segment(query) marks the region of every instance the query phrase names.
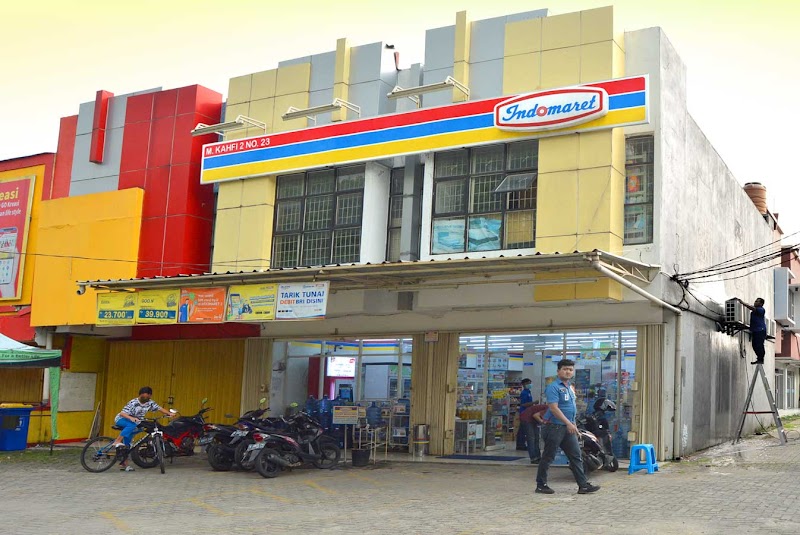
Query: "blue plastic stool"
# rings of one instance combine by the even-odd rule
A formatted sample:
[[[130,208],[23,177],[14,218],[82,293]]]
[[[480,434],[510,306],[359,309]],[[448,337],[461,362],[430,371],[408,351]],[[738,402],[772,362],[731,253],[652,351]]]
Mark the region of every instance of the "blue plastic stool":
[[[655,447],[651,444],[636,444],[631,447],[630,458],[630,464],[628,472],[630,475],[642,469],[646,469],[648,474],[652,474],[660,469],[656,460]],[[645,460],[641,461],[641,453],[644,453]]]

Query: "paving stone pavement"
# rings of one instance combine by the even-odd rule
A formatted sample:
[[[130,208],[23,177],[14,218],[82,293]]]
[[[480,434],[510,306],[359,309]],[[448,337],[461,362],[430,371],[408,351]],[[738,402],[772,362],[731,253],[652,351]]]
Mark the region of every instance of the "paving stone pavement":
[[[412,463],[397,462],[368,468],[346,468],[322,471],[311,468],[281,474],[278,478],[267,480],[254,473],[211,472],[203,456],[176,460],[163,475],[153,470],[89,474],[80,467],[77,450],[61,454],[61,462],[0,462],[0,534],[191,533],[337,533],[396,534],[568,533],[581,528],[619,534],[687,534],[748,533],[763,529],[771,533],[800,533],[800,476],[800,439],[780,448],[772,438],[752,438],[734,447],[724,446],[698,454],[684,462],[663,464],[658,474],[596,473],[591,479],[603,487],[594,495],[578,495],[569,470],[553,467],[549,483],[557,492],[553,496],[535,495],[535,466],[520,466]]]

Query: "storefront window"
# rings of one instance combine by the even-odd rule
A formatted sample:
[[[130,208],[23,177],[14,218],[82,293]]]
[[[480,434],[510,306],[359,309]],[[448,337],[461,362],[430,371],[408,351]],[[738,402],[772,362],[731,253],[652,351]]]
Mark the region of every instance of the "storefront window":
[[[434,207],[431,252],[435,254],[527,248],[535,246],[536,174],[538,166],[538,141],[521,142],[437,153],[434,160]]]
[[[400,242],[403,208],[404,168],[396,168],[391,171],[389,214],[387,245],[387,260],[391,262],[395,262],[400,260],[401,240]]]
[[[626,139],[626,173],[624,243],[629,244],[651,243],[653,238],[654,140],[653,135],[633,137]]]
[[[557,363],[565,357],[575,361],[576,373],[573,382],[576,390],[579,415],[594,411],[594,406],[600,398],[612,400],[617,406],[617,412],[606,414],[610,423],[615,456],[623,458],[627,456],[628,447],[627,436],[631,425],[633,410],[633,394],[630,388],[635,376],[636,345],[637,335],[635,330],[615,331],[474,335],[463,335],[460,340],[461,350],[458,375],[457,419],[473,421],[486,431],[475,446],[487,449],[516,449],[515,440],[519,432],[518,417],[522,379],[532,380],[531,394],[534,401],[543,401],[545,388],[556,379]],[[462,450],[472,444],[461,444]]]
[[[361,225],[365,171],[364,165],[280,176],[277,183],[277,197],[275,214],[273,252],[271,266],[276,268],[358,262],[360,257]]]

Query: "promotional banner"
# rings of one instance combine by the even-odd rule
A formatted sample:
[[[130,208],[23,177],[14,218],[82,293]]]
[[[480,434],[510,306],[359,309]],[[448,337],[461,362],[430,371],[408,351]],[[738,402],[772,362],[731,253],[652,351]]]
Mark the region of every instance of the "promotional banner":
[[[225,318],[225,308],[226,292],[225,288],[183,288],[180,294],[180,302],[178,314],[178,323],[222,323]]]
[[[99,326],[130,326],[135,325],[138,308],[138,293],[107,293],[97,294],[97,320],[96,324]]]
[[[278,303],[276,315],[276,319],[281,320],[316,319],[321,319],[325,318],[329,288],[329,282],[310,283],[280,284],[278,291]]]
[[[180,295],[180,291],[176,289],[171,289],[167,290],[143,290],[139,292],[138,303],[139,307],[137,319],[137,324],[173,324],[177,322],[178,310],[178,299]]]
[[[27,177],[0,182],[0,300],[7,300],[18,299],[21,293],[22,277],[24,266],[33,189],[35,176]]]
[[[271,320],[275,320],[275,309],[278,286],[274,284],[264,284],[262,285],[237,285],[229,287],[227,302],[226,321],[258,322]]]

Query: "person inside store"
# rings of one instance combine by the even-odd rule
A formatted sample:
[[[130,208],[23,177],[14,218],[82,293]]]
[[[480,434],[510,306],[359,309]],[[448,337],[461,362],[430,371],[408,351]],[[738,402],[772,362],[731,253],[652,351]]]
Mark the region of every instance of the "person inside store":
[[[751,343],[757,359],[750,363],[754,365],[764,363],[765,353],[765,344],[767,332],[765,317],[765,310],[764,306],[765,302],[763,298],[757,298],[752,306],[742,302],[742,305],[751,311],[750,318],[750,323]]]
[[[540,427],[543,423],[543,416],[548,408],[548,404],[538,403],[534,403],[521,412],[520,417],[520,431],[524,435],[531,464],[538,464],[541,458],[540,445]]]
[[[570,468],[578,486],[578,494],[586,494],[598,491],[601,487],[591,484],[588,480],[584,472],[580,446],[578,438],[578,429],[575,422],[577,412],[575,391],[570,382],[575,372],[575,363],[568,359],[561,359],[557,365],[557,379],[548,386],[545,392],[545,396],[548,406],[544,416],[545,423],[541,432],[544,448],[543,454],[538,467],[536,493],[549,494],[556,492],[547,485],[548,470],[555,457],[557,450],[559,446],[568,458]]]
[[[533,399],[531,391],[531,379],[526,378],[521,381],[522,391],[520,392],[518,413],[521,415],[524,410],[533,405]],[[517,450],[526,451],[527,449],[525,433],[523,432],[517,432],[517,441],[516,448]]]
[[[139,389],[139,393],[137,397],[129,401],[118,414],[115,419],[115,425],[122,428],[121,433],[113,443],[113,447],[123,447],[130,448],[133,436],[138,432],[138,425],[148,412],[159,412],[172,418],[178,414],[163,408],[151,399],[152,395],[152,390],[150,386],[145,386]],[[120,464],[120,470],[133,471],[133,467],[128,465],[126,457]]]

